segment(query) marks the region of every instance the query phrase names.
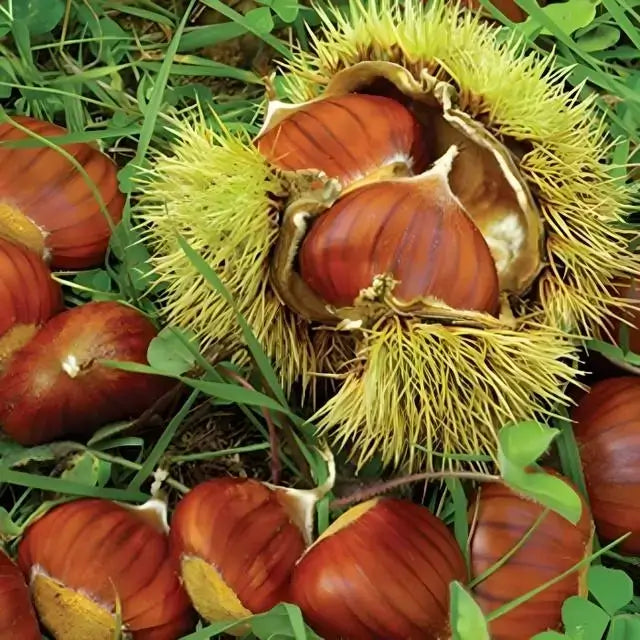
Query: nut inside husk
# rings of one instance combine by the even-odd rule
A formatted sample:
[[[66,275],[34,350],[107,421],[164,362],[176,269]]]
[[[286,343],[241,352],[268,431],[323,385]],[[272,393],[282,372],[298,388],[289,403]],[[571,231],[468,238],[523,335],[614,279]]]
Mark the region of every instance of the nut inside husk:
[[[452,192],[485,239],[495,263],[503,305],[502,316],[508,319],[511,313],[509,299],[526,293],[544,265],[544,236],[542,220],[528,186],[518,171],[518,155],[522,151],[498,140],[479,123],[455,108],[456,93],[452,86],[433,77],[423,70],[418,80],[405,68],[391,62],[362,62],[335,75],[320,100],[351,93],[381,93],[403,101],[422,125],[428,148],[436,166],[455,148],[456,153],[447,175]],[[475,323],[483,324],[483,313],[472,313],[432,300],[400,301],[392,295],[379,296],[373,312],[367,291],[351,306],[336,307],[328,304],[312,290],[300,275],[298,261],[299,249],[315,220],[323,215],[346,194],[365,186],[359,185],[343,189],[338,180],[328,179],[319,172],[312,189],[307,187],[313,167],[307,167],[303,172],[289,172],[291,197],[286,202],[271,269],[271,282],[283,302],[308,319],[337,324],[344,320],[360,322],[379,318],[389,311],[427,318],[444,319],[466,318]],[[306,105],[288,106],[275,105],[270,110],[261,136]],[[388,274],[379,273],[378,280]],[[375,288],[376,280],[368,284]]]

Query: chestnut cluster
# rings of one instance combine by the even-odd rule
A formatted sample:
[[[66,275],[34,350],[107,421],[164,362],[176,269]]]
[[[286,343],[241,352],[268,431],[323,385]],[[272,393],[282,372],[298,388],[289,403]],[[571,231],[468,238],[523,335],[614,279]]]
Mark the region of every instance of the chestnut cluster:
[[[321,206],[315,211],[306,201],[302,210],[288,210],[273,272],[274,287],[289,306],[311,320],[328,320],[330,316],[360,316],[367,305],[391,301],[394,306],[447,314],[447,309],[495,315],[499,309],[500,291],[505,279],[501,255],[490,232],[469,213],[450,186],[450,174],[459,149],[454,143],[438,158],[433,158],[427,132],[402,95],[392,97],[350,93],[341,96],[325,98],[273,115],[268,128],[256,140],[257,149],[273,165],[286,172],[316,171],[340,184],[340,197],[328,208]],[[344,146],[345,131],[349,131],[349,146]],[[291,264],[283,264],[297,253],[297,260]]]
[[[56,506],[29,526],[18,546],[17,565],[0,555],[0,640],[14,639],[18,627],[26,640],[34,636],[38,619],[56,640],[109,640],[118,628],[132,640],[176,640],[194,626],[195,611],[209,623],[230,623],[230,634],[240,636],[247,632],[246,619],[286,601],[299,606],[307,623],[326,640],[436,640],[449,637],[449,584],[455,580],[469,585],[485,614],[561,575],[591,553],[592,522],[586,505],[576,526],[500,484],[484,486],[470,504],[469,569],[452,531],[425,507],[400,498],[376,497],[348,509],[313,541],[313,515],[317,493],[275,486],[252,479],[215,478],[195,486],[177,505],[168,529],[165,504],[155,498],[138,508],[98,499],[82,499]],[[567,597],[581,593],[584,583],[581,572],[573,572],[552,584],[545,591],[491,622],[492,637],[501,640],[521,640],[543,630],[560,628],[561,605]]]
[[[64,311],[62,289],[52,276],[51,269],[84,269],[103,263],[113,227],[121,218],[125,201],[118,188],[116,163],[88,143],[64,144],[59,149],[52,145],[65,129],[33,118],[18,116],[0,126],[0,163],[3,169],[0,179],[0,428],[24,446],[39,444],[65,436],[89,435],[97,428],[112,421],[137,417],[170,388],[168,379],[108,369],[97,362],[106,359],[146,363],[146,349],[157,332],[153,324],[138,311],[114,302],[96,302]],[[41,146],[24,146],[29,137],[35,137]]]

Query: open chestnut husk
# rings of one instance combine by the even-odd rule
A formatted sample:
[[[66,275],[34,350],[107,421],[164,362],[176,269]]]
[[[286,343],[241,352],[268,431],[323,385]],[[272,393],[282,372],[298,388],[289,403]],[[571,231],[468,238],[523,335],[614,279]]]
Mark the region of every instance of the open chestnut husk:
[[[131,507],[101,499],[80,499],[56,507],[29,526],[19,546],[18,563],[27,579],[38,615],[42,623],[57,640],[112,640],[115,636],[134,640],[176,640],[191,628],[194,621],[193,611],[180,582],[176,565],[169,553],[165,505],[156,499],[140,507]],[[121,628],[116,628],[116,606],[121,611]]]
[[[76,269],[97,266],[103,262],[111,234],[111,227],[106,216],[111,217],[111,225],[121,220],[125,198],[118,189],[117,167],[112,160],[87,142],[60,145],[80,165],[89,178],[90,183],[73,163],[56,149],[49,146],[10,147],[5,144],[0,146],[0,164],[4,168],[0,177],[0,235],[21,243],[43,256],[56,269]],[[28,116],[12,116],[11,121],[0,124],[0,143],[29,139],[29,135],[11,123],[15,123],[40,137],[55,138],[68,132],[62,127]],[[94,188],[101,198],[95,197]]]
[[[550,510],[522,545],[508,559],[473,588],[474,598],[486,614],[560,575],[591,554],[593,525],[588,507],[583,500],[582,516],[576,526],[557,513]],[[472,578],[476,579],[500,560],[518,544],[545,511],[542,505],[518,494],[503,484],[496,483],[482,486],[469,510],[469,518],[472,524],[469,546]],[[588,562],[582,567],[506,613],[490,622],[489,631],[493,640],[521,640],[532,637],[541,631],[559,629],[562,623],[561,610],[563,602],[570,596],[586,595],[586,574]]]
[[[6,358],[23,345],[33,336],[38,328],[52,316],[62,309],[62,294],[60,286],[54,281],[48,268],[41,258],[34,252],[22,246],[8,241],[0,237],[0,371]]]
[[[158,332],[150,320],[137,310],[116,302],[93,302],[59,313],[46,323],[27,344],[13,354],[0,377],[0,427],[9,435],[24,446],[47,442],[66,436],[89,436],[99,427],[114,421],[135,418],[148,409],[175,384],[171,379],[159,376],[125,371],[105,366],[98,361],[104,359],[146,364],[148,346]]]
[[[280,602],[288,600],[290,575],[294,565],[311,539],[315,493],[275,487],[252,479],[216,478],[195,486],[177,505],[171,523],[171,552],[179,564],[183,583],[197,611],[209,622],[241,620],[253,614],[265,612]]]
[[[573,428],[578,447],[591,508],[599,537],[605,541],[610,542],[627,533],[632,533],[619,544],[616,550],[635,555],[640,554],[640,511],[638,507],[640,499],[640,377],[625,376],[598,381],[580,400],[570,415],[575,422]]]
[[[35,612],[32,605],[28,589],[20,570],[4,552],[0,549],[0,640],[41,640],[41,635]]]
[[[349,0],[346,8],[326,8],[310,43],[284,64],[288,72],[276,88],[267,82],[269,106],[257,136],[215,125],[200,113],[180,119],[170,148],[154,157],[152,170],[145,173],[134,213],[143,228],[163,296],[162,312],[173,324],[191,330],[208,347],[222,340],[240,358],[247,356],[243,337],[226,297],[213,290],[180,246],[176,230],[220,278],[272,362],[285,390],[304,387],[319,435],[329,437],[358,466],[378,455],[383,465],[402,469],[439,468],[443,455],[455,454],[456,466],[472,464],[458,454],[485,454],[497,459],[497,431],[506,423],[532,419],[570,404],[572,384],[578,377],[582,339],[596,338],[613,311],[613,283],[640,271],[640,254],[633,252],[634,230],[624,224],[632,194],[629,181],[610,178],[610,141],[590,105],[575,97],[558,74],[540,72],[554,61],[505,43],[498,29],[459,4],[434,0]],[[453,232],[448,224],[427,224],[421,212],[451,211],[456,201],[422,203],[413,214],[385,191],[426,177],[454,148],[457,153],[444,177],[464,216],[454,216],[481,235],[487,247],[475,252],[475,232]],[[426,166],[405,134],[399,147],[392,140],[402,120],[413,131],[407,112],[419,123]],[[401,175],[388,175],[390,148],[399,150]],[[373,112],[371,96],[394,102],[392,122],[386,109]],[[470,273],[476,270],[478,291],[469,296]],[[330,381],[329,393],[315,393],[318,380]],[[338,101],[350,102],[349,112],[336,117]]]
[[[294,569],[291,585],[292,601],[299,606],[309,624],[326,640],[435,640],[445,637],[448,627],[449,583],[454,580],[464,580],[466,573],[464,558],[454,538],[445,525],[427,509],[411,502],[392,498],[376,498],[351,508],[339,517],[300,558]]]

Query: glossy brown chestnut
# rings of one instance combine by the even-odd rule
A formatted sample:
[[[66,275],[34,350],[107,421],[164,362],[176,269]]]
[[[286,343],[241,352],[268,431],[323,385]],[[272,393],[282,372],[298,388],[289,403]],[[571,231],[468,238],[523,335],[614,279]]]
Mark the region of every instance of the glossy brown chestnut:
[[[631,535],[621,542],[617,550],[635,555],[640,554],[640,472],[640,377],[625,376],[603,380],[593,385],[588,393],[582,397],[572,413],[575,436],[578,444],[587,489],[598,535],[606,542],[610,542],[630,531]]]
[[[301,558],[294,569],[291,587],[293,601],[299,606],[310,625],[326,640],[433,640],[447,637],[449,583],[454,580],[464,580],[466,575],[464,559],[455,540],[445,525],[425,508],[407,501],[389,498],[378,498],[353,507],[335,521]]]
[[[420,176],[366,185],[347,194],[314,221],[301,246],[299,256],[300,272],[304,281],[323,301],[337,307],[353,306],[362,290],[372,287],[375,276],[390,275],[397,283],[392,293],[397,300],[407,303],[420,299],[434,298],[455,309],[494,313],[498,305],[499,288],[496,266],[485,239],[450,191],[446,176],[437,168]]]
[[[135,640],[176,640],[190,629],[194,621],[189,601],[180,583],[176,565],[169,554],[164,505],[154,500],[138,508],[126,507],[110,501],[95,499],[82,499],[56,507],[30,526],[19,546],[18,563],[29,582],[35,606],[41,621],[57,640],[112,640],[116,635],[116,600],[120,605],[123,636]]]
[[[96,266],[103,262],[111,233],[110,227],[93,190],[81,172],[56,149],[45,145],[34,147],[9,147],[1,143],[27,138],[27,134],[8,122],[0,124],[0,164],[3,169],[0,175],[0,235],[19,241],[49,259],[52,267],[58,269],[75,269]],[[60,145],[82,167],[93,183],[114,223],[121,220],[125,199],[118,189],[117,168],[111,159],[88,143]],[[11,119],[40,137],[53,138],[68,133],[64,128],[31,117],[15,116]]]
[[[195,607],[204,618],[211,622],[242,619],[254,613],[263,612],[288,599],[290,574],[294,564],[305,548],[304,528],[291,502],[291,497],[282,491],[252,479],[217,478],[198,485],[187,494],[176,507],[172,521],[170,539],[172,553],[180,564],[184,585]]]
[[[37,329],[41,325],[62,308],[62,294],[60,286],[52,279],[49,269],[40,257],[34,252],[22,246],[10,242],[0,237],[0,368],[7,357],[31,338]]]
[[[171,388],[172,380],[158,376],[128,372],[102,365],[97,360],[104,359],[145,363],[148,344],[157,334],[155,327],[146,317],[136,310],[115,302],[92,302],[54,316],[31,340],[8,360],[0,380],[0,427],[22,445],[31,445],[46,442],[65,436],[88,436],[99,427],[113,421],[137,417]]]
[[[479,583],[472,591],[475,599],[486,614],[558,576],[590,554],[593,526],[588,508],[583,500],[583,511],[580,521],[574,525],[555,512],[550,511],[519,549],[500,567]],[[470,554],[472,574],[474,579],[491,567],[516,546],[545,510],[540,504],[517,494],[503,484],[483,485],[479,495],[479,504],[470,506],[469,517],[474,524],[470,540]],[[490,623],[490,632],[493,640],[523,640],[545,630],[559,629],[561,625],[561,606],[569,596],[586,594],[585,573],[588,566],[581,568]]]
[[[259,150],[270,162],[283,169],[290,170],[316,169],[324,172],[328,177],[337,179],[345,186],[374,174],[394,168],[403,175],[419,172],[426,166],[427,152],[421,127],[408,109],[394,99],[373,95],[347,94],[342,96],[314,101],[294,110],[260,136],[256,143]]]
[[[26,585],[22,574],[19,569],[1,549],[0,552],[0,640],[41,640],[41,635],[35,613],[30,598],[29,591]]]

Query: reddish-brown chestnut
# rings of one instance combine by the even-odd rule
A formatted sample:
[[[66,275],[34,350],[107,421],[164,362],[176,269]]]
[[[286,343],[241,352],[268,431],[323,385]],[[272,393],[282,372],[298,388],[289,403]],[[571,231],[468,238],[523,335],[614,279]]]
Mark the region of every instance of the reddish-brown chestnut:
[[[304,554],[294,569],[291,587],[293,601],[299,606],[310,625],[326,640],[434,640],[447,637],[449,583],[454,580],[465,580],[466,572],[463,556],[455,540],[445,525],[425,508],[407,501],[389,498],[377,498],[351,508],[336,520]]]
[[[22,574],[19,569],[4,552],[0,549],[0,640],[41,640],[41,635],[36,617],[30,598],[29,591],[26,585]]]
[[[373,183],[352,191],[315,219],[302,243],[299,254],[300,274],[308,286],[325,302],[336,307],[353,306],[364,290],[371,289],[376,277],[387,276],[397,282],[391,292],[396,300],[405,303],[433,299],[455,309],[494,313],[498,306],[499,287],[496,266],[486,241],[450,189],[447,177],[456,149],[452,148],[431,170],[415,177]]]
[[[89,144],[77,143],[60,145],[83,169],[94,187],[69,159],[51,146],[12,147],[0,144],[0,164],[3,169],[0,175],[0,235],[22,243],[50,260],[53,268],[74,269],[96,266],[103,262],[111,233],[111,228],[94,192],[99,193],[105,207],[114,224],[121,219],[124,205],[124,198],[118,189],[117,168],[110,158]],[[64,128],[31,117],[13,116],[13,122],[41,137],[53,138],[68,133]],[[24,139],[30,136],[10,122],[0,124],[0,143]]]
[[[116,636],[116,601],[120,605],[123,637],[139,640],[176,640],[192,627],[193,613],[188,599],[180,583],[176,564],[169,554],[165,504],[155,499],[138,508],[98,499],[82,499],[56,507],[30,526],[19,546],[18,563],[29,582],[35,606],[41,621],[57,640],[110,640]]]
[[[555,512],[549,511],[522,545],[505,563],[474,587],[474,596],[483,611],[487,614],[555,578],[591,554],[593,526],[588,508],[583,500],[582,517],[576,526]],[[476,579],[519,544],[544,511],[543,506],[514,492],[502,483],[483,486],[469,512],[473,526],[470,542],[471,575]],[[530,638],[540,632],[561,628],[561,606],[569,596],[586,594],[585,574],[588,564],[574,572],[490,623],[490,632],[493,640],[522,640]]]
[[[177,504],[171,524],[171,551],[180,564],[183,583],[195,607],[204,618],[211,622],[239,620],[255,613],[263,612],[288,599],[290,574],[296,561],[302,553],[310,537],[314,497],[313,493],[282,489],[250,479],[216,478],[196,486]]]
[[[374,175],[408,175],[422,170],[426,165],[427,152],[421,127],[409,110],[400,103],[390,98],[374,95],[347,94],[339,97],[325,98],[296,107],[288,108],[275,102],[280,111],[275,111],[275,116],[268,119],[267,130],[257,138],[257,147],[265,158],[278,167],[288,170],[319,170],[346,186]]]
[[[593,385],[588,393],[582,397],[572,414],[575,436],[578,444],[588,494],[598,535],[605,541],[610,542],[627,533],[632,532],[616,549],[635,555],[640,554],[640,512],[637,507],[640,502],[640,377],[625,376],[603,380]]]
[[[41,325],[62,308],[62,297],[61,288],[52,278],[48,267],[36,253],[22,246],[10,242],[0,237],[0,368],[8,356],[27,342]]]
[[[113,421],[137,417],[168,391],[173,383],[169,379],[153,375],[127,372],[99,364],[101,359],[146,363],[147,348],[157,332],[152,323],[137,310],[115,302],[93,302],[61,313],[49,320],[30,341],[9,359],[0,378],[0,427],[21,444],[30,445],[46,442],[65,436],[90,435],[99,427]]]

